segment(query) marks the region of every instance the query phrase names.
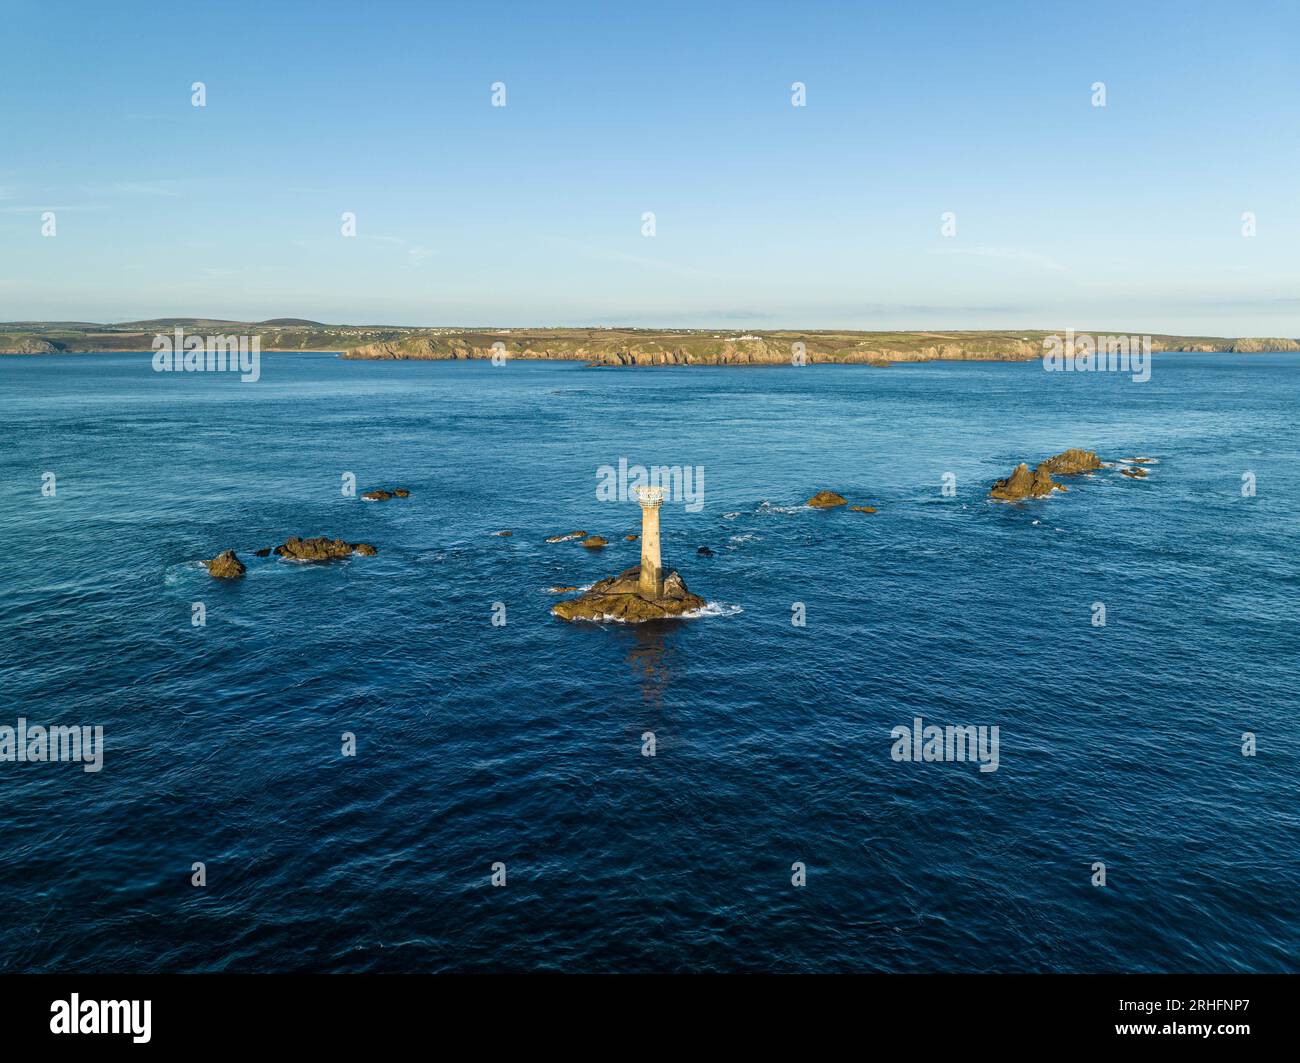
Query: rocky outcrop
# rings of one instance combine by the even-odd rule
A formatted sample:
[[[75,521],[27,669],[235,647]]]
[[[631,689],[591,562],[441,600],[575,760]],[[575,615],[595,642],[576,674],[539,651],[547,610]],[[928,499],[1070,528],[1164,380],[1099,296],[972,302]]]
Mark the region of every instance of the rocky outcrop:
[[[851,511],[866,513],[873,513],[877,512],[877,508],[873,506],[861,505],[855,505],[850,507]]]
[[[638,594],[640,567],[634,567],[594,584],[589,591],[577,598],[559,602],[551,610],[554,615],[567,621],[583,620],[596,621],[610,620],[634,623],[677,618],[706,606],[705,600],[689,591],[675,569],[664,572],[663,595],[652,600]]]
[[[602,548],[608,545],[608,540],[599,535],[592,535],[582,540],[581,545],[589,549],[597,549]]]
[[[814,508],[832,508],[847,505],[847,499],[837,493],[823,489],[807,500],[807,505]]]
[[[1236,353],[1289,352],[1300,351],[1300,344],[1293,339],[1273,338],[1236,339],[1227,349],[1231,352]]]
[[[272,551],[277,555],[291,560],[309,562],[320,562],[345,558],[355,554],[363,556],[375,556],[378,551],[373,545],[365,543],[351,543],[341,539],[331,539],[325,536],[305,539],[293,536]]]
[[[1031,471],[1027,463],[1020,463],[1010,476],[995,482],[990,491],[990,496],[995,499],[1005,501],[1016,501],[1028,498],[1038,498],[1050,495],[1053,491],[1063,489],[1063,485],[1056,484],[1049,473],[1041,468]]]
[[[398,488],[390,490],[379,489],[366,492],[360,496],[364,501],[385,501],[395,498],[407,498],[411,495],[409,489]]]
[[[1044,460],[1031,472],[1027,463],[1021,463],[1009,477],[996,481],[990,491],[990,498],[1003,501],[1018,501],[1030,498],[1040,498],[1048,496],[1056,491],[1067,491],[1068,487],[1053,480],[1052,474],[1074,475],[1102,468],[1103,464],[1094,451],[1072,448]]]
[[[1149,474],[1147,470],[1138,466],[1137,468],[1127,468],[1121,469],[1121,474],[1130,478],[1147,478]]]
[[[584,530],[576,530],[570,532],[549,537],[544,541],[547,543],[558,543],[578,539],[585,539],[589,534]]]
[[[1090,472],[1102,468],[1103,464],[1094,451],[1077,448],[1070,448],[1043,461],[1038,467],[1051,474],[1064,475],[1073,475],[1085,472]]]
[[[575,586],[563,586],[557,585],[549,588],[549,593],[573,593],[579,589]]]
[[[246,567],[237,557],[234,550],[225,550],[212,559],[202,562],[211,576],[215,578],[228,579],[243,576],[246,571]]]

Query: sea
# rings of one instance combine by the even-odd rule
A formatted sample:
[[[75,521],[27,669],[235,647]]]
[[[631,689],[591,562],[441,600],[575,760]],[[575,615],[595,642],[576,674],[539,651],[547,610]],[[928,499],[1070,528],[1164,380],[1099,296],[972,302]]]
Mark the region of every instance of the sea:
[[[1300,970],[1300,356],[1161,353],[1145,383],[1122,373],[1046,373],[1040,363],[941,362],[890,366],[599,368],[567,362],[356,361],[307,352],[263,354],[260,375],[153,372],[150,353],[0,357],[0,727],[102,727],[102,764],[6,758],[0,729],[0,970],[28,972],[1223,972]],[[565,623],[550,614],[558,586],[582,587],[639,563],[640,507],[599,488],[620,465],[690,469],[700,504],[670,497],[661,510],[663,558],[709,606],[667,624]],[[990,502],[991,482],[1069,447],[1093,448],[1110,464],[1045,500]],[[934,726],[997,734],[997,760],[913,758],[912,732]],[[316,565],[254,556],[294,535],[373,543],[379,554]],[[248,568],[242,579],[214,580],[200,562],[232,548]],[[823,488],[875,513],[805,506]],[[546,539],[575,529],[606,537],[603,550]],[[365,503],[362,492],[396,487],[411,497]]]

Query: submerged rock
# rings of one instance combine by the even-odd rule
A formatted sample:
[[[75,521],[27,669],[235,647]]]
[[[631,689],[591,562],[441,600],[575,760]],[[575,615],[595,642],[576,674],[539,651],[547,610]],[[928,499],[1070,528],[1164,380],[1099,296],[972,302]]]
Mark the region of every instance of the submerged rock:
[[[398,498],[408,498],[411,493],[409,489],[399,488],[395,488],[393,491],[393,495]]]
[[[272,552],[272,548],[262,548],[254,551],[255,556],[261,558],[267,558]]]
[[[635,541],[640,537],[636,534],[629,534],[625,536],[625,541]]]
[[[578,539],[586,538],[588,534],[585,530],[578,530],[563,534],[559,534],[549,537],[544,541],[547,543],[556,543]]]
[[[814,508],[832,508],[847,505],[847,499],[837,493],[823,489],[807,500],[807,505]]]
[[[559,585],[548,588],[550,593],[573,593],[579,589],[575,586],[557,586]]]
[[[365,543],[350,543],[341,539],[331,539],[325,536],[305,539],[293,536],[283,544],[274,548],[274,553],[279,556],[298,561],[318,562],[344,558],[356,554],[364,556],[376,556],[377,550],[373,545]]]
[[[492,534],[496,536],[501,537],[511,537],[513,533],[511,530],[503,530]]]
[[[714,556],[714,552],[709,546],[702,546],[697,549],[697,554],[700,556],[710,557]]]
[[[243,576],[246,571],[246,567],[237,557],[234,550],[227,550],[220,553],[214,558],[202,562],[207,569],[210,575],[216,578],[228,579]]]
[[[702,608],[707,604],[703,598],[690,592],[675,569],[664,571],[662,596],[652,600],[638,594],[640,567],[634,567],[594,584],[589,591],[577,598],[557,603],[551,610],[553,614],[567,621],[578,620],[640,622],[668,619]]]
[[[1147,478],[1149,474],[1147,470],[1139,467],[1140,468],[1127,468],[1121,469],[1121,474],[1127,477],[1134,478]]]
[[[603,548],[608,544],[608,540],[599,535],[592,535],[582,540],[581,545],[586,548],[593,549]]]
[[[361,499],[369,501],[385,501],[394,498],[406,498],[410,496],[410,490],[402,488],[396,488],[391,490],[379,489],[366,492],[361,495]]]
[[[867,513],[874,513],[878,511],[875,506],[855,505],[850,507],[851,511]]]

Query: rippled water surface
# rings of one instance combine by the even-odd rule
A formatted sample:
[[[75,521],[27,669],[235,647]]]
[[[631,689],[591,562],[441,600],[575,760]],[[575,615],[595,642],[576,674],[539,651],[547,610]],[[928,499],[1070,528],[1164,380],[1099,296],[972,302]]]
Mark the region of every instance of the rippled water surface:
[[[144,354],[0,358],[0,722],[102,724],[107,750],[100,774],[69,764],[0,763],[0,969],[112,971],[421,970],[1297,970],[1300,947],[1297,669],[1300,363],[1294,356],[1160,355],[1145,385],[1114,374],[1046,374],[1038,364],[933,364],[892,367],[612,370],[557,363],[364,363],[315,354],[265,354],[261,380],[152,372]],[[637,506],[596,500],[597,468],[619,461],[704,467],[704,509],[664,506],[664,557],[718,613],[664,629],[565,624],[549,616],[551,584],[582,585],[636,563]],[[991,480],[1069,446],[1159,459],[1144,482],[1104,469],[1048,501],[1014,506],[984,501]],[[1000,727],[1000,768],[894,762],[890,729],[913,720]],[[374,542],[379,556],[311,567],[251,555],[296,533]],[[232,547],[250,566],[242,581],[215,582],[197,562]],[[339,491],[348,471],[362,488],[409,486],[411,499],[367,505]],[[875,515],[800,507],[820,487],[878,507]],[[575,527],[607,536],[603,553],[542,540]],[[57,496],[41,497],[42,473],[56,473]],[[1242,733],[1257,734],[1258,756],[1242,756]],[[506,887],[489,884],[494,861],[507,865]],[[193,862],[207,864],[207,886],[191,886]],[[1095,861],[1107,864],[1106,888],[1090,884]],[[795,861],[807,864],[807,886],[790,885]],[[342,733],[356,734],[357,756],[341,756]],[[191,626],[193,602],[205,603],[207,627]],[[1255,473],[1258,495],[1242,497],[1242,473]],[[643,732],[657,735],[657,757],[642,756]]]

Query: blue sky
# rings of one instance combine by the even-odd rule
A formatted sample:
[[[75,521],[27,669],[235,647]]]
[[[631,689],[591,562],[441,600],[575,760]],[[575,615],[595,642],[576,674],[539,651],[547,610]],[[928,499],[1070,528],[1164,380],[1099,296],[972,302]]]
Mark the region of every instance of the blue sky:
[[[0,8],[8,44],[0,73],[0,320],[300,316],[347,323],[846,328],[1065,328],[1300,337],[1300,65],[1300,4],[1049,3],[729,4],[367,3],[78,4],[22,1]],[[340,236],[342,212],[357,214],[357,237]],[[192,82],[207,84],[207,107],[191,107]],[[41,212],[55,211],[57,236],[41,236]],[[794,81],[807,84],[807,107],[790,106]],[[491,107],[491,84],[505,82],[507,106]],[[1106,83],[1107,107],[1092,107],[1093,82]],[[943,212],[956,214],[956,236],[941,235]],[[1240,235],[1246,211],[1257,216],[1255,237]],[[641,235],[645,211],[655,213],[655,236]]]

